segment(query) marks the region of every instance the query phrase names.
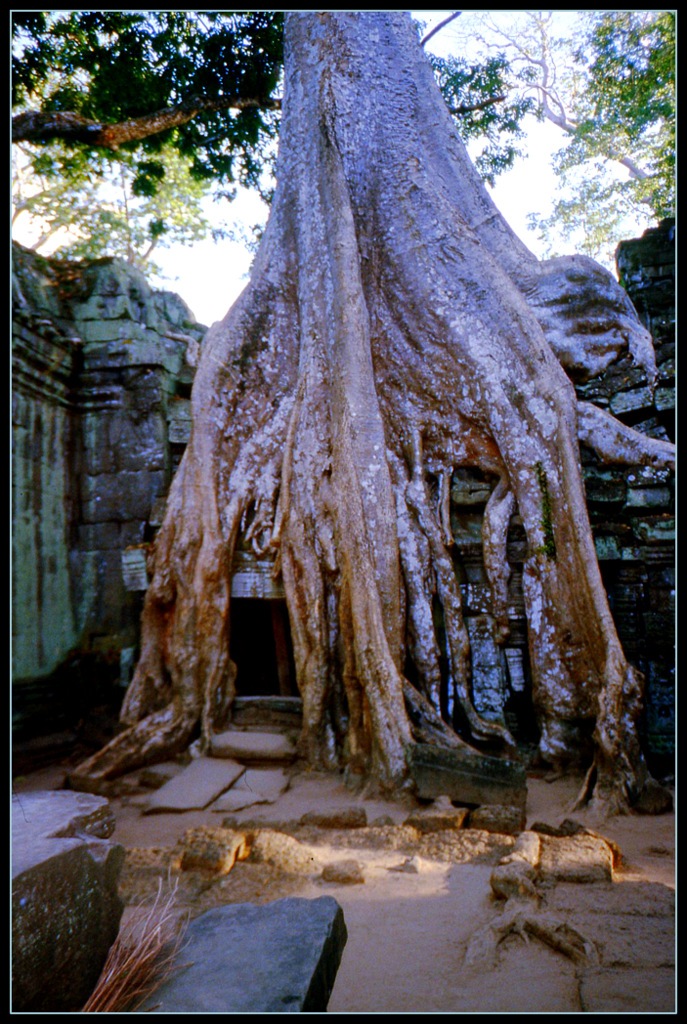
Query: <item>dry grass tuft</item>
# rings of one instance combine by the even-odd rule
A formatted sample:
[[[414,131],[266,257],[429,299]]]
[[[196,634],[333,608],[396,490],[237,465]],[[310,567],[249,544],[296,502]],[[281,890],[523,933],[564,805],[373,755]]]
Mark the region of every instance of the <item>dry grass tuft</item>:
[[[111,948],[95,988],[81,1012],[135,1012],[139,1005],[182,965],[176,963],[187,923],[175,912],[176,886],[163,898],[161,881],[155,901],[149,908],[142,907],[120,931]]]

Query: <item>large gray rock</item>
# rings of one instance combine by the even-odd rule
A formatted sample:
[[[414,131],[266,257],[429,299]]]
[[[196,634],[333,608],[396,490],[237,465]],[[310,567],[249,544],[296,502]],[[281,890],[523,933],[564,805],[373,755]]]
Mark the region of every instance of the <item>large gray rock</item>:
[[[321,897],[316,899],[288,898],[263,905],[245,904],[226,905],[209,911],[192,921],[187,931],[181,960],[184,966],[150,996],[139,1008],[139,1012],[180,1013],[249,1013],[322,1012],[326,1010],[347,937],[342,909],[332,897]]]
[[[114,828],[114,818],[105,798],[77,792],[61,791],[28,793],[12,800],[12,1005],[14,1012],[67,1012],[79,1010],[94,988],[110,947],[117,935],[123,906],[116,892],[124,858],[124,848],[108,840]]]

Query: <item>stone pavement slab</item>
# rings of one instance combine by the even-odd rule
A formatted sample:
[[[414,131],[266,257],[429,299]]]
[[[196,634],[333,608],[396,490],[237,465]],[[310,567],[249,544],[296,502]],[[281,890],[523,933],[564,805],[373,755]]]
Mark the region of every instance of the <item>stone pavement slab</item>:
[[[283,769],[255,768],[247,768],[233,786],[219,797],[211,806],[210,810],[224,813],[236,811],[261,803],[273,803],[289,787],[289,779]]]
[[[181,968],[141,1005],[138,1012],[177,1013],[248,1013],[325,1012],[347,938],[342,908],[331,896],[313,899],[289,898],[262,905],[248,904],[225,905],[208,911],[190,923],[180,955]]]
[[[192,762],[180,773],[151,795],[144,810],[144,814],[166,811],[184,811],[194,809],[204,809],[233,784],[244,772],[244,766],[228,759],[218,759],[207,757],[200,757]]]

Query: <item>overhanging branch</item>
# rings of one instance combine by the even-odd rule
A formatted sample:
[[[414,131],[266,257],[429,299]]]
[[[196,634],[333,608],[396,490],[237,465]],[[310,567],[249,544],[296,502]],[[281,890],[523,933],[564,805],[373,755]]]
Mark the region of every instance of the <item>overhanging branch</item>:
[[[456,107],[449,107],[449,112],[454,115],[460,115],[481,110],[498,102],[503,101],[507,98],[505,94],[501,94],[484,100],[478,103],[461,105]]]
[[[165,109],[117,123],[108,124],[84,117],[74,112],[63,112],[27,111],[15,116],[12,123],[12,142],[45,142],[57,138],[83,143],[116,151],[122,144],[143,139],[186,123],[202,112],[212,112],[230,109],[242,110],[254,108],[279,109],[281,105],[280,99],[243,98],[234,96],[211,99],[192,97],[179,106]]]

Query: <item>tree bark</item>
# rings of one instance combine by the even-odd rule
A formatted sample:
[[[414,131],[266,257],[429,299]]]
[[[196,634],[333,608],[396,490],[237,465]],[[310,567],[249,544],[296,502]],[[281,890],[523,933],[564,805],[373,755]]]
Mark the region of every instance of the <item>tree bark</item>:
[[[276,195],[250,283],[224,320],[208,331],[193,390],[192,436],[171,489],[165,520],[155,546],[153,580],[146,596],[140,661],[122,710],[125,732],[79,768],[80,773],[106,779],[188,743],[199,722],[205,742],[225,723],[234,695],[235,668],[229,658],[232,559],[238,541],[275,555],[285,588],[304,715],[301,750],[311,763],[373,775],[387,786],[401,786],[408,777],[406,752],[413,740],[460,743],[439,715],[440,649],[431,611],[436,594],[443,607],[451,685],[475,741],[514,745],[505,729],[479,717],[470,698],[470,646],[451,558],[446,485],[456,467],[476,467],[499,477],[483,521],[485,567],[491,584],[498,641],[507,635],[506,534],[516,505],[528,536],[524,576],[533,690],[544,757],[555,763],[573,756],[579,721],[595,729],[594,796],[614,810],[629,804],[643,785],[647,774],[635,731],[642,679],[624,658],[602,585],[586,509],[577,433],[617,461],[669,463],[673,446],[645,438],[598,410],[579,413],[570,374],[593,372],[628,349],[654,378],[653,346],[622,290],[602,268],[582,256],[540,263],[515,236],[491,202],[459,140],[408,16],[393,12],[288,12],[286,19],[286,78]],[[594,335],[581,332],[585,314],[604,321]],[[414,687],[403,673],[412,662]]]

